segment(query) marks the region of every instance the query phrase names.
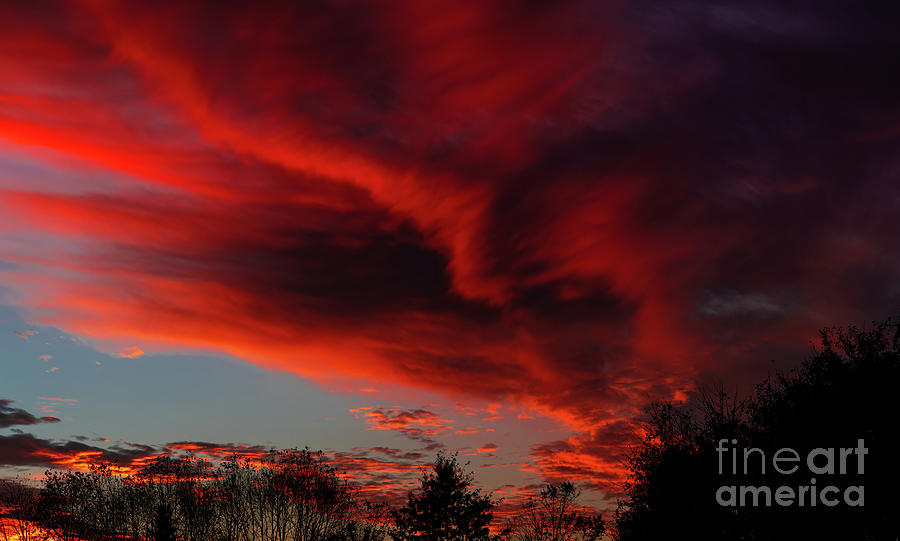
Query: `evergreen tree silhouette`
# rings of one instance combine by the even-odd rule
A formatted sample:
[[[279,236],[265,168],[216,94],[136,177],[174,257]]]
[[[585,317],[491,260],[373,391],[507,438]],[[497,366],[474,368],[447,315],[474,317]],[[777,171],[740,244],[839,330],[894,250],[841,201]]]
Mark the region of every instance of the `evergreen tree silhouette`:
[[[474,476],[465,472],[455,456],[438,453],[431,471],[424,471],[421,480],[421,490],[419,494],[409,493],[407,504],[394,512],[395,524],[399,530],[396,535],[400,540],[443,541],[473,541],[490,539],[489,526],[493,518],[492,510],[496,503],[487,495],[481,495],[480,490],[471,488]]]

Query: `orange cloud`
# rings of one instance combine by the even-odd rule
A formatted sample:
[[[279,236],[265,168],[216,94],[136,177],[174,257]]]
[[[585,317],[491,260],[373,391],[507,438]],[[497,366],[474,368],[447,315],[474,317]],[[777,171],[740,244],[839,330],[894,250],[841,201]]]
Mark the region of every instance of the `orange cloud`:
[[[137,358],[142,356],[146,353],[137,346],[131,346],[127,347],[120,351],[119,356],[123,358]]]

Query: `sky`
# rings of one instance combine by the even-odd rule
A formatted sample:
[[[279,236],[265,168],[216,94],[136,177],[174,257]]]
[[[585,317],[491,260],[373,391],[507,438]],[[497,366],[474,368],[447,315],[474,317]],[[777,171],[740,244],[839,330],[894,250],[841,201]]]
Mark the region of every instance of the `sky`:
[[[460,451],[487,489],[512,498],[543,482],[572,479],[599,505],[612,505],[622,492],[623,457],[639,432],[640,411],[652,400],[690,401],[698,383],[719,382],[745,393],[763,376],[801,363],[822,326],[869,323],[896,314],[900,297],[900,33],[900,7],[890,2],[609,1],[335,2],[208,3],[26,2],[0,6],[0,471],[30,476],[46,467],[81,468],[93,457],[135,464],[164,452],[253,453],[277,446],[321,449],[375,492],[402,491],[438,450]]]

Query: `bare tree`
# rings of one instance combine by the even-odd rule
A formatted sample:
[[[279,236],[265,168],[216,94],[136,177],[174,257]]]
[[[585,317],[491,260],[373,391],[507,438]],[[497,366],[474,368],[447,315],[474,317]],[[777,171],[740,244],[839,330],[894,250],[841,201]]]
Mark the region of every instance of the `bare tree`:
[[[0,541],[44,541],[48,538],[46,534],[37,524],[39,507],[36,490],[16,480],[0,480]]]
[[[219,474],[213,482],[212,487],[215,495],[214,500],[217,507],[217,538],[223,541],[253,541],[251,526],[252,502],[251,493],[255,477],[255,470],[245,460],[235,455],[222,463]]]
[[[215,468],[208,461],[191,456],[183,457],[161,456],[151,461],[137,473],[120,476],[112,465],[96,465],[88,472],[47,472],[41,489],[39,507],[43,512],[35,519],[59,541],[101,541],[127,539],[171,539],[176,531],[178,538],[187,541],[379,541],[384,537],[387,512],[383,507],[368,504],[359,497],[359,491],[337,474],[322,454],[303,450],[285,450],[252,460],[235,456]]]
[[[549,484],[543,487],[538,497],[529,499],[523,507],[518,523],[518,532],[515,538],[524,541],[595,541],[606,531],[601,516],[584,512],[576,505],[581,491],[572,483],[567,481],[559,484]]]

